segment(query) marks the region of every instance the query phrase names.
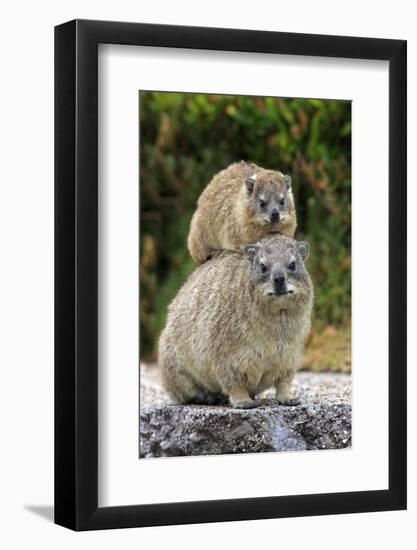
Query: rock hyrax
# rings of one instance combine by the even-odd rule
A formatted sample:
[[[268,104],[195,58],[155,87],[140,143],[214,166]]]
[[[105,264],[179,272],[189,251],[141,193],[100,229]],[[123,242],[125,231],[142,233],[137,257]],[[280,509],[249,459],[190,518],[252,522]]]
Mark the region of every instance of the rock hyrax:
[[[197,208],[192,219],[188,239],[188,247],[191,255],[198,263],[202,263],[216,250],[239,250],[246,244],[257,241],[268,234],[279,233],[293,238],[296,226],[296,215],[291,187],[291,177],[280,172],[261,168],[253,164],[242,161],[231,165],[214,176],[199,198]]]
[[[276,387],[277,399],[283,404],[298,404],[291,387],[294,374],[301,364],[304,344],[309,331],[313,299],[313,285],[304,264],[309,252],[308,243],[281,236],[267,236],[257,243],[246,246],[244,252],[225,251],[219,252],[192,273],[169,307],[167,322],[159,343],[159,359],[165,387],[176,401],[182,403],[213,403],[214,397],[228,398],[235,407],[253,407],[258,403],[253,399],[261,392],[271,387]]]

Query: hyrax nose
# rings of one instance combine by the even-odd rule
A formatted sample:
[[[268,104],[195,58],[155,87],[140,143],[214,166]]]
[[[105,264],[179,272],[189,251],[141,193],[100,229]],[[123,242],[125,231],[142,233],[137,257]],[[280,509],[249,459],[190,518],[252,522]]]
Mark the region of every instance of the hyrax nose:
[[[271,222],[277,222],[279,219],[279,212],[278,210],[274,208],[271,212],[270,217]]]
[[[282,289],[285,285],[285,277],[284,273],[280,272],[278,272],[273,276],[275,286],[279,289]]]

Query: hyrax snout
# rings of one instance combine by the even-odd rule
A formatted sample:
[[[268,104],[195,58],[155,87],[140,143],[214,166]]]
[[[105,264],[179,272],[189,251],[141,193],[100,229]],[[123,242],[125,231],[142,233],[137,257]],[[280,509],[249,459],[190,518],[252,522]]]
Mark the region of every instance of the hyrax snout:
[[[247,245],[243,252],[223,251],[216,254],[193,272],[169,307],[167,322],[159,342],[159,357],[165,387],[176,401],[182,403],[212,403],[215,396],[226,398],[236,407],[251,407],[256,405],[255,397],[264,390],[275,386],[278,400],[284,404],[296,404],[296,398],[292,390],[292,379],[302,360],[304,343],[309,332],[313,299],[313,286],[305,265],[309,250],[308,243],[277,235],[266,237],[254,244]]]
[[[296,215],[291,185],[291,177],[275,170],[266,170],[253,164],[242,161],[231,165],[214,176],[199,198],[197,208],[192,219],[188,239],[188,247],[191,255],[197,262],[202,263],[216,250],[240,250],[245,244],[256,241],[269,234],[279,233],[286,236],[293,237],[296,227]]]

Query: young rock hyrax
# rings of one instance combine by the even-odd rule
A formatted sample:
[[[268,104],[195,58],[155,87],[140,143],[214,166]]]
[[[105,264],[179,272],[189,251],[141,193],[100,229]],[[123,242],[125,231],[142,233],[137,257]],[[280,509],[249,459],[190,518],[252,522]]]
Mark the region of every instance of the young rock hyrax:
[[[280,172],[261,168],[255,165],[243,161],[231,165],[214,176],[199,198],[197,208],[192,219],[188,239],[188,246],[191,256],[199,263],[203,263],[215,250],[239,250],[246,244],[257,241],[268,234],[279,233],[293,238],[296,226],[296,215],[291,187],[291,177]]]
[[[214,397],[228,398],[233,406],[244,408],[256,406],[255,396],[271,387],[276,387],[277,399],[283,404],[298,404],[297,397],[293,394],[291,385],[294,374],[301,364],[304,344],[309,331],[313,299],[313,285],[304,264],[309,252],[308,243],[281,236],[268,236],[255,244],[246,246],[244,252],[224,251],[215,254],[211,260],[198,267],[190,276],[169,307],[167,322],[159,343],[159,359],[165,387],[176,401],[182,403],[214,403]]]

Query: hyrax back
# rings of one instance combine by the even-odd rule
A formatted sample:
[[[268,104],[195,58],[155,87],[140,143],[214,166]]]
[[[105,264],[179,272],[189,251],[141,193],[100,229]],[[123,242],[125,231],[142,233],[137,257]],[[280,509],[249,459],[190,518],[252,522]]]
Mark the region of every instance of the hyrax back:
[[[242,162],[231,165],[214,176],[199,198],[197,208],[192,219],[188,239],[188,246],[191,256],[199,263],[203,263],[215,250],[239,250],[246,244],[256,241],[269,234],[278,233],[293,238],[296,226],[296,215],[291,187],[291,178],[277,171],[263,169],[253,164]]]
[[[301,364],[304,342],[309,332],[314,289],[304,263],[308,254],[308,244],[281,236],[270,236],[253,245],[245,246],[245,252],[222,251],[194,271],[179,292],[169,307],[167,322],[159,342],[159,360],[166,389],[179,403],[211,402],[214,395],[226,396],[233,405],[241,407],[255,406],[254,397],[265,389],[275,387],[279,401],[288,404],[295,404],[291,386],[293,375]]]

